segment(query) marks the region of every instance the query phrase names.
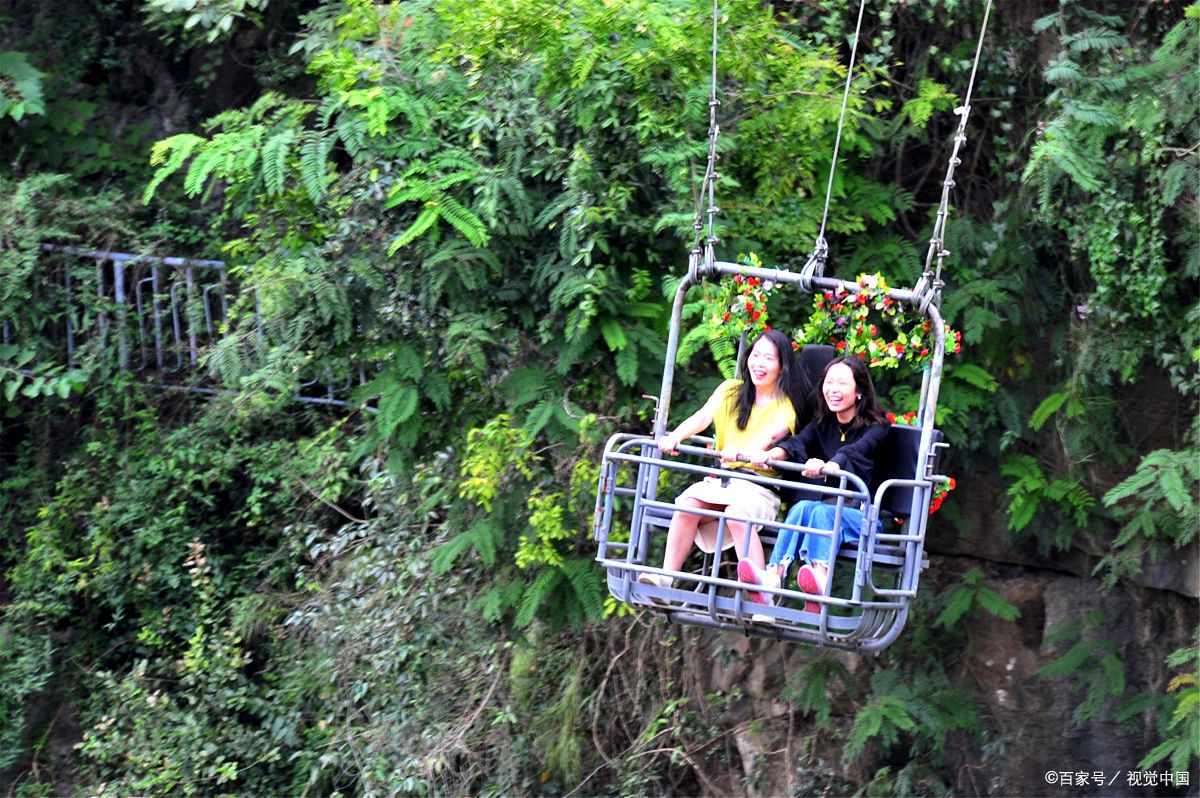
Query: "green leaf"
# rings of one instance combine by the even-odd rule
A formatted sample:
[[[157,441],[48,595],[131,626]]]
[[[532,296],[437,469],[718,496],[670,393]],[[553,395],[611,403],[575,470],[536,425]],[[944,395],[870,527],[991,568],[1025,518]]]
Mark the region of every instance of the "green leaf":
[[[474,212],[468,209],[450,195],[444,195],[437,201],[441,217],[447,221],[474,246],[479,247],[485,246],[489,239],[485,224]]]
[[[947,628],[957,622],[969,609],[973,602],[973,591],[961,585],[957,585],[950,591],[946,601],[946,605],[935,621],[933,626]]]
[[[604,616],[604,600],[606,593],[600,570],[596,568],[593,559],[577,557],[565,560],[562,569],[571,585],[576,599],[582,607],[587,618],[593,621],[601,621]]]
[[[285,184],[286,166],[291,146],[297,135],[295,129],[289,128],[281,131],[269,138],[263,148],[262,159],[262,167],[264,183],[268,194],[273,195],[283,194]]]
[[[506,381],[504,385],[505,392],[510,396],[510,400],[514,408],[522,407],[550,393],[549,376],[542,368],[535,366],[530,366],[515,370]]]
[[[637,380],[639,365],[638,349],[634,347],[627,347],[617,353],[616,360],[618,378],[624,385],[633,386]]]
[[[529,414],[524,425],[524,429],[532,436],[536,436],[545,426],[553,415],[556,400],[552,397],[539,403]]]
[[[950,372],[950,376],[987,392],[994,392],[998,387],[998,382],[986,371],[980,367],[969,363],[961,363],[955,365]]]
[[[988,587],[981,585],[978,590],[978,603],[989,613],[1006,621],[1014,621],[1021,616],[1018,608],[1006,600],[996,591]]]
[[[1078,670],[1092,655],[1095,644],[1089,641],[1080,641],[1075,644],[1063,655],[1041,666],[1036,672],[1038,676],[1045,678],[1058,678],[1066,676]]]
[[[1192,500],[1183,482],[1181,471],[1175,467],[1161,470],[1161,485],[1163,494],[1173,509],[1180,513],[1191,506]]]
[[[1157,481],[1159,472],[1152,466],[1148,466],[1149,456],[1139,464],[1135,473],[1119,483],[1107,492],[1103,498],[1103,504],[1110,507],[1124,499],[1139,493]]]
[[[380,434],[386,438],[393,436],[398,427],[412,417],[418,405],[419,396],[417,391],[414,387],[407,385],[402,385],[385,392],[380,399],[376,421]]]
[[[472,537],[469,530],[458,534],[445,544],[435,547],[431,552],[430,567],[436,573],[445,573],[452,567],[457,559],[473,542]]]
[[[426,373],[422,386],[425,394],[439,410],[447,410],[451,405],[452,401],[450,388],[445,376],[441,372],[434,371]]]
[[[424,375],[424,366],[420,356],[412,345],[406,342],[402,342],[397,345],[393,355],[396,373],[402,378],[414,381],[420,380]]]
[[[1083,30],[1078,33],[1062,36],[1063,43],[1068,46],[1072,53],[1081,53],[1091,50],[1107,50],[1116,49],[1128,46],[1129,42],[1127,38],[1117,31],[1105,28],[1091,27]]]
[[[1058,11],[1036,19],[1032,25],[1032,29],[1033,33],[1038,34],[1043,33],[1059,23],[1062,18],[1062,12]]]
[[[1078,65],[1069,60],[1063,59],[1050,64],[1043,73],[1047,82],[1057,85],[1073,84],[1083,80],[1083,74]]]
[[[435,207],[426,206],[421,212],[411,226],[394,240],[388,248],[387,253],[389,257],[393,256],[402,248],[406,246],[423,234],[439,219],[439,213]]]
[[[550,595],[566,577],[560,568],[552,567],[547,567],[540,572],[534,582],[524,593],[521,605],[514,620],[514,625],[518,628],[525,628],[531,624],[542,606]]]
[[[1040,430],[1049,418],[1054,415],[1068,398],[1069,394],[1065,392],[1053,393],[1041,402],[1030,417],[1029,425],[1032,430]]]
[[[0,85],[0,99],[0,117],[8,116],[19,121],[27,114],[44,114],[43,85],[44,74],[29,63],[25,53],[12,51],[0,52]]]
[[[328,159],[336,140],[332,136],[310,132],[306,137],[300,148],[300,180],[311,200],[315,203],[321,201],[325,194],[329,180]]]
[[[154,174],[143,193],[143,204],[149,203],[159,185],[172,175],[177,172],[197,148],[208,143],[207,139],[191,134],[179,134],[155,143],[152,148],[150,161],[151,165],[162,165]]]
[[[483,563],[490,568],[496,563],[497,541],[502,535],[502,530],[491,515],[482,515],[473,522],[469,530],[468,536]]]
[[[603,337],[610,350],[615,352],[624,349],[628,342],[626,337],[620,325],[615,319],[609,318],[605,318],[600,323],[600,330]]]

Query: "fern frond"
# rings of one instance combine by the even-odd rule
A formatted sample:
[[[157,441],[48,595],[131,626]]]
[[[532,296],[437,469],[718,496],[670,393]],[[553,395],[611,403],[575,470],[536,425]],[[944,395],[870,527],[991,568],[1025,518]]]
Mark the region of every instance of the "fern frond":
[[[1047,82],[1060,86],[1078,84],[1083,78],[1083,74],[1078,65],[1072,61],[1064,58],[1051,63],[1044,72],[1044,77]]]
[[[1034,34],[1039,34],[1044,32],[1060,22],[1062,18],[1062,12],[1058,11],[1047,15],[1035,20],[1031,27]]]
[[[383,209],[390,209],[402,204],[410,202],[427,202],[441,199],[442,193],[432,182],[421,179],[407,179],[394,185],[389,192],[383,204]]]
[[[396,252],[418,238],[433,226],[439,218],[439,214],[436,208],[425,207],[410,227],[396,238],[388,247],[387,254],[391,258]]]
[[[630,386],[636,385],[640,364],[637,347],[630,346],[619,351],[616,356],[617,376],[621,383]]]
[[[381,435],[386,438],[392,437],[398,427],[412,417],[416,410],[419,398],[417,391],[414,387],[407,385],[402,385],[383,394],[380,399],[376,416],[376,425]]]
[[[497,178],[500,190],[509,198],[511,211],[522,225],[529,225],[533,218],[533,205],[530,191],[527,190],[525,185],[513,174],[506,174]]]
[[[305,136],[300,148],[300,181],[310,199],[315,203],[320,202],[325,195],[329,181],[328,159],[335,143],[333,136],[311,130]]]
[[[188,159],[197,148],[208,143],[208,139],[191,134],[179,134],[155,143],[152,148],[150,161],[151,165],[162,165],[155,172],[143,193],[143,203],[148,204],[156,190],[166,179],[177,171]]]
[[[623,331],[620,324],[614,319],[610,317],[606,317],[601,320],[599,324],[600,331],[603,338],[610,351],[618,351],[624,349],[628,344],[628,340]]]
[[[565,376],[578,366],[588,355],[596,353],[599,334],[595,327],[590,327],[567,340],[566,345],[560,349],[555,368],[556,373],[561,376]]]
[[[436,178],[434,182],[438,189],[445,191],[452,187],[461,183],[473,181],[479,176],[479,169],[477,164],[472,164],[476,168],[469,170],[458,170]]]
[[[489,567],[495,565],[498,543],[503,535],[503,529],[491,515],[482,515],[472,523],[468,533],[474,547],[483,563]]]
[[[579,557],[565,560],[561,567],[573,589],[574,596],[582,608],[585,615],[589,620],[596,621],[602,620],[604,615],[604,600],[606,593],[604,584],[592,559]]]
[[[458,558],[472,543],[470,531],[465,531],[458,534],[445,544],[435,547],[430,554],[430,567],[436,573],[444,573],[450,570]]]
[[[523,427],[528,434],[533,437],[540,433],[553,416],[557,400],[553,398],[548,398],[535,405],[533,409],[527,416]]]
[[[970,344],[977,344],[981,342],[985,333],[991,330],[998,330],[1003,324],[1003,320],[999,314],[989,308],[975,305],[965,309],[962,325],[964,340]]]
[[[549,300],[552,308],[559,309],[571,307],[577,299],[587,293],[591,287],[591,283],[584,275],[577,273],[563,273],[553,284],[554,288],[550,291]]]
[[[365,145],[366,133],[366,122],[361,116],[355,113],[348,113],[344,112],[339,115],[335,126],[338,136],[350,157],[357,157],[362,151]]]
[[[451,395],[449,385],[444,375],[438,371],[430,371],[425,374],[422,386],[424,393],[438,410],[445,411],[451,406]]]
[[[1072,53],[1082,53],[1091,50],[1109,50],[1127,47],[1129,43],[1127,37],[1115,30],[1109,28],[1091,27],[1077,33],[1063,36],[1062,40]]]
[[[1118,29],[1127,24],[1128,20],[1126,18],[1116,14],[1108,14],[1088,8],[1082,5],[1077,5],[1073,10],[1081,16],[1095,24]]]
[[[424,375],[424,369],[422,361],[415,348],[407,342],[401,342],[394,351],[394,368],[399,376],[416,382],[421,380]]]
[[[543,369],[533,366],[516,369],[504,383],[504,391],[509,396],[512,408],[519,408],[550,393],[551,379]]]
[[[1175,203],[1185,189],[1190,187],[1195,194],[1195,187],[1188,184],[1194,183],[1197,173],[1195,164],[1189,164],[1181,159],[1172,162],[1163,173],[1160,182],[1160,188],[1163,204],[1169,206]]]
[[[1121,123],[1119,116],[1110,109],[1098,104],[1078,101],[1064,102],[1064,111],[1067,115],[1087,124],[1105,130],[1109,130],[1119,127]]]
[[[190,166],[184,180],[184,193],[189,196],[195,196],[202,191],[210,176],[225,158],[225,153],[213,143],[197,155]]]
[[[978,602],[982,608],[992,615],[1003,620],[1011,622],[1020,617],[1020,612],[1018,608],[1004,599],[1002,595],[985,585],[981,585],[977,595]]]
[[[565,574],[561,569],[550,567],[542,570],[532,584],[526,589],[522,598],[521,605],[514,620],[514,625],[518,628],[524,628],[530,625],[546,601],[565,579]]]
[[[723,377],[727,379],[732,378],[736,367],[736,345],[730,337],[723,335],[718,335],[709,339],[710,349]]]
[[[1049,396],[1040,403],[1031,416],[1029,422],[1030,429],[1037,431],[1059,410],[1069,397],[1068,392],[1056,392]]]
[[[1102,500],[1104,506],[1110,507],[1125,499],[1137,494],[1156,482],[1158,478],[1158,469],[1153,466],[1150,460],[1150,456],[1166,453],[1168,450],[1157,450],[1143,459],[1134,473],[1106,492]]]
[[[297,136],[296,129],[287,128],[272,135],[265,143],[262,154],[262,167],[264,183],[268,194],[278,195],[283,193],[285,185],[286,166],[291,147]]]
[[[684,336],[679,344],[677,352],[677,362],[682,363],[686,363],[694,354],[702,349],[708,341],[709,333],[708,329],[704,327],[692,327]]]
[[[573,192],[564,192],[556,197],[541,210],[533,222],[535,226],[541,228],[547,227],[550,223],[559,217],[569,208],[578,203],[578,198]]]
[[[439,200],[438,205],[441,217],[447,221],[465,238],[476,247],[484,247],[489,239],[489,235],[483,222],[475,213],[465,207],[458,200],[446,194]]]

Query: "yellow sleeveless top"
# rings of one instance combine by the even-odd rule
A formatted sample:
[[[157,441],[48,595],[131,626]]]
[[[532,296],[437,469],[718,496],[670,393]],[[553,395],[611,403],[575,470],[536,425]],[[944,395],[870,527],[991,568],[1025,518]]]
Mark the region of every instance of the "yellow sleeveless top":
[[[794,434],[796,421],[794,408],[789,398],[781,394],[769,405],[753,407],[745,429],[738,429],[736,400],[737,390],[741,384],[741,380],[731,379],[723,382],[713,394],[720,397],[720,402],[714,416],[716,449],[720,451],[727,448],[746,449],[766,449],[787,434]],[[774,469],[752,468],[758,473],[768,476],[776,476]],[[735,464],[726,464],[728,468],[751,467],[747,463],[739,462]],[[786,427],[786,433],[780,434]]]

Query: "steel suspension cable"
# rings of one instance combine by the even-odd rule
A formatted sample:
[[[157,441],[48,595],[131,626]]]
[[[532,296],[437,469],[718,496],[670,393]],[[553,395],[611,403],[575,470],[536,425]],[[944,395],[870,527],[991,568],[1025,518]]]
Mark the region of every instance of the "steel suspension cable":
[[[814,276],[822,276],[828,253],[828,245],[825,239],[825,234],[831,201],[832,191],[838,160],[848,105],[848,100],[859,41],[866,0],[860,0],[858,13],[846,78],[828,179],[823,211],[819,230],[814,243],[814,248],[801,270],[801,287],[805,290],[810,290],[810,278]]]
[[[948,164],[941,197],[925,261],[923,273],[914,290],[921,299],[919,305],[922,311],[932,302],[940,304],[940,293],[944,284],[941,278],[944,259],[951,254],[944,246],[945,229],[948,216],[950,193],[955,184],[954,175],[956,167],[962,163],[958,153],[966,140],[966,126],[971,107],[972,96],[993,0],[987,0],[963,105],[954,110],[960,117],[959,124],[953,140],[953,147]]]
[[[857,20],[847,72],[839,118],[831,162],[826,194],[820,228],[817,237],[819,241],[823,241],[829,213],[832,191],[840,149],[840,143],[843,135],[845,119],[848,107],[848,101],[856,58],[865,6],[865,0],[860,0]]]
[[[718,61],[719,0],[713,0],[710,87],[709,112],[709,144],[706,171],[697,204],[696,217],[694,223],[695,235],[691,256],[690,271],[695,278],[701,271],[701,256],[705,267],[715,260],[714,246],[719,240],[715,234],[715,216],[719,210],[715,203],[715,184],[719,177],[716,171],[716,163],[719,158],[717,150],[719,134],[717,112],[720,102],[717,97]],[[707,213],[707,236],[701,248],[702,232],[705,226],[703,218]],[[708,210],[702,210],[700,203],[706,201]]]

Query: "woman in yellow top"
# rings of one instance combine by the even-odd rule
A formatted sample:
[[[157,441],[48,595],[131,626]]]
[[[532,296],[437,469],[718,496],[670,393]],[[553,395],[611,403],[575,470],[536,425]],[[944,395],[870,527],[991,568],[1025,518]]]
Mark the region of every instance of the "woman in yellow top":
[[[811,414],[808,408],[811,389],[788,338],[776,330],[762,332],[744,356],[740,371],[746,378],[722,382],[703,407],[656,443],[661,451],[674,454],[679,443],[716,425],[716,448],[722,452],[722,467],[729,469],[751,467],[747,463],[735,461],[736,453],[767,448],[805,426]],[[775,519],[781,502],[778,493],[766,486],[742,479],[709,477],[688,487],[674,502],[681,508],[708,509],[756,519]],[[717,524],[708,517],[676,510],[669,526],[663,570],[679,572],[694,543],[709,554],[715,551]],[[740,561],[746,532],[745,522],[729,520],[723,547],[734,546]],[[765,558],[757,525],[751,524],[747,559],[761,569]],[[641,581],[666,587],[673,581],[671,577],[646,573],[638,577]],[[746,598],[756,603],[772,603],[762,593],[752,592]],[[758,474],[776,476],[771,469],[753,467]]]

